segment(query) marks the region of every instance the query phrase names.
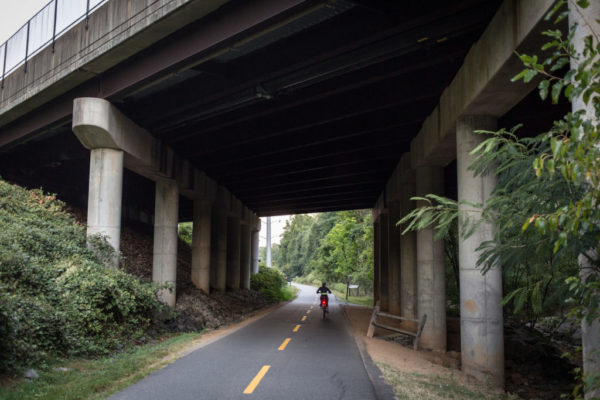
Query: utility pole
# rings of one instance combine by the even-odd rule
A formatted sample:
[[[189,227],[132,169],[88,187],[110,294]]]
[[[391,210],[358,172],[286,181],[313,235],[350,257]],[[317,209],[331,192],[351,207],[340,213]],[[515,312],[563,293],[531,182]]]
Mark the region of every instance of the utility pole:
[[[267,267],[271,268],[272,266],[271,253],[271,218],[269,215],[267,218],[266,245],[266,263]]]

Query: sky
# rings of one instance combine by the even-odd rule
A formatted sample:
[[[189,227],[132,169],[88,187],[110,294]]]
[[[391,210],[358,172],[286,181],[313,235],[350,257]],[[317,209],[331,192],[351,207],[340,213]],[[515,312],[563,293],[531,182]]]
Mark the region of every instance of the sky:
[[[277,216],[271,217],[271,223],[272,243],[280,243],[281,236],[283,233],[283,229],[287,220],[288,220],[293,216],[289,215],[284,216]],[[259,247],[263,247],[266,246],[266,217],[261,217],[261,229],[259,233]]]
[[[15,33],[31,18],[47,4],[51,0],[0,0],[0,45],[4,43]]]

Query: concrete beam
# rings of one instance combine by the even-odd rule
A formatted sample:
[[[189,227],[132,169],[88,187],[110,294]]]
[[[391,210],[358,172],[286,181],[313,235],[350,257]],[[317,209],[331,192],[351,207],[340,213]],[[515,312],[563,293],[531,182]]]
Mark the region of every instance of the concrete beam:
[[[600,35],[600,24],[596,21],[600,20],[600,2],[592,1],[587,9],[583,10],[579,9],[574,3],[570,3],[569,23],[570,27],[578,26],[573,39],[576,52],[582,54],[584,47],[584,38],[591,35],[595,36],[594,45],[598,45],[598,39]],[[584,319],[581,324],[582,330],[582,350],[584,379],[600,372],[600,318],[589,322]],[[582,281],[597,279],[597,263],[600,259],[600,255],[597,246],[579,255],[578,259],[580,270],[580,277]],[[598,122],[592,101],[586,105],[581,95],[573,100],[572,105],[573,112],[583,110],[587,119]],[[600,388],[593,390],[585,390],[585,400],[600,398]],[[571,68],[577,68],[579,61],[572,57],[571,62]]]
[[[424,348],[439,351],[446,351],[446,307],[445,284],[445,263],[444,244],[443,240],[434,240],[435,230],[432,226],[417,232],[417,289],[418,303],[417,308],[419,320],[426,313],[427,319],[419,344]],[[443,169],[438,167],[417,167],[416,172],[416,188],[417,196],[423,196],[427,194],[443,195],[444,181]]]
[[[485,382],[491,382],[496,386],[504,388],[504,350],[502,298],[502,274],[500,265],[491,269],[484,275],[477,263],[479,256],[477,249],[483,242],[494,240],[494,226],[483,221],[468,238],[464,238],[463,223],[459,220],[459,236],[458,241],[459,255],[460,303],[461,329],[461,358],[463,371]],[[472,171],[468,169],[476,158],[471,153],[486,137],[476,134],[475,130],[496,130],[496,118],[487,116],[462,116],[457,122],[457,158],[458,200],[476,204],[485,204],[496,186],[497,179],[496,175],[474,176]],[[460,204],[459,209],[461,213],[461,219],[467,218],[474,223],[481,219],[481,214],[470,211],[472,207]]]
[[[400,236],[401,273],[400,271],[401,283],[401,295],[400,302],[402,311],[401,315],[407,318],[416,319],[417,313],[417,259],[416,234],[413,230]],[[401,206],[401,217],[405,216],[413,210],[416,206],[415,202],[409,199],[415,196],[415,171],[410,168],[410,154],[406,153],[402,155],[399,165],[401,170],[400,182],[401,190],[401,196],[400,200]],[[400,227],[401,232],[404,228]]]
[[[155,216],[154,231],[153,262],[153,282],[161,283],[167,283],[172,285],[172,290],[164,289],[159,292],[159,299],[164,303],[171,307],[175,307],[176,295],[177,253],[178,234],[177,236],[179,195],[176,183],[172,182],[158,181],[156,185]]]
[[[380,226],[379,215],[373,222],[373,251],[374,273],[374,283],[373,290],[374,300],[374,306],[381,299],[380,282],[380,249],[381,245],[380,232]]]
[[[390,289],[389,280],[389,215],[387,211],[379,214],[379,241],[380,245],[379,250],[379,282],[380,304],[381,311],[389,311],[389,287]]]
[[[241,267],[240,261],[241,239],[241,231],[240,218],[236,216],[227,217],[227,288],[234,290],[240,289]]]
[[[250,289],[251,261],[251,233],[249,224],[241,224],[240,241],[241,239],[240,248],[240,289]]]
[[[222,6],[228,0],[205,0],[199,1],[169,0],[159,0],[151,2],[144,0],[112,0],[92,12],[87,23],[83,20],[69,28],[69,33],[58,37],[53,48],[48,46],[29,59],[26,74],[23,65],[6,77],[4,89],[0,91],[0,126],[4,125],[103,73],[131,56],[152,45],[184,26],[199,19]],[[103,87],[105,92],[110,87]]]
[[[261,220],[256,214],[252,214],[252,220],[253,222],[251,228],[251,263],[252,261],[251,270],[251,274],[256,274],[259,270],[259,233],[261,229]]]
[[[538,50],[543,39],[541,32],[548,27],[548,22],[544,21],[544,16],[554,4],[554,0],[533,0],[527,1],[505,0],[480,38],[469,51],[461,68],[451,83],[442,94],[438,105],[426,120],[418,134],[411,143],[412,167],[427,165],[444,166],[455,159],[455,129],[458,118],[462,115],[485,115],[501,117],[536,87],[536,82],[526,85],[521,82],[512,84],[509,80],[524,68],[514,51]]]
[[[211,285],[215,290],[226,291],[227,269],[227,231],[228,227],[227,220],[227,215],[229,207],[229,201],[230,197],[229,193],[225,188],[219,187],[216,200],[213,206],[212,212],[211,243],[211,267],[210,269]]]
[[[211,247],[211,227],[212,203],[207,200],[194,200],[193,221],[192,252],[191,278],[194,285],[206,293],[210,293],[210,269]]]
[[[91,152],[90,163],[87,226],[87,236],[101,235],[106,237],[108,242],[116,252],[110,265],[113,269],[118,267],[119,263],[118,255],[120,248],[121,213],[122,203],[123,159],[123,151],[107,148],[93,148]],[[88,240],[88,246],[92,245]]]

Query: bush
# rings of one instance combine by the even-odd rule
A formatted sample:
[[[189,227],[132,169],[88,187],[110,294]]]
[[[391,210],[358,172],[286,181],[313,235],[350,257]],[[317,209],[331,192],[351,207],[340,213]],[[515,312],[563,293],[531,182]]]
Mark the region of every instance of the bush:
[[[274,268],[269,268],[260,264],[258,273],[251,276],[251,289],[258,291],[264,295],[269,299],[273,301],[283,301],[291,299],[289,290],[285,290],[287,285],[285,278],[281,272]]]
[[[48,357],[74,355],[92,355],[110,352],[123,342],[142,333],[149,323],[154,311],[162,307],[156,299],[156,285],[141,282],[135,277],[118,270],[106,268],[102,261],[113,256],[104,252],[95,254],[87,248],[85,227],[76,224],[70,215],[63,211],[63,203],[39,190],[28,191],[0,180],[0,290],[0,371],[9,371],[45,361]]]

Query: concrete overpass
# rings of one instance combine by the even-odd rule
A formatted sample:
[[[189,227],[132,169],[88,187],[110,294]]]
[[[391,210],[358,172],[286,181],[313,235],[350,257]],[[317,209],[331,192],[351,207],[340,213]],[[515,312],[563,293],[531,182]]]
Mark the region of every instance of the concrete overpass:
[[[111,244],[118,250],[121,221],[154,222],[154,279],[159,282],[175,282],[177,221],[194,220],[192,280],[203,291],[248,288],[250,272],[256,272],[258,216],[364,208],[372,208],[375,233],[375,295],[385,310],[408,317],[429,315],[422,341],[424,348],[446,351],[444,249],[429,230],[400,237],[394,222],[417,206],[408,199],[415,194],[437,193],[464,200],[484,202],[494,185],[494,177],[476,178],[468,171],[469,153],[480,140],[472,131],[525,122],[525,133],[538,131],[568,107],[541,109],[530,86],[507,83],[522,68],[513,51],[538,51],[546,13],[553,0],[378,1],[352,0],[258,0],[251,2],[219,0],[111,0],[6,77],[0,95],[0,173],[7,179],[30,185],[41,185],[66,199],[88,207],[88,232],[109,234]],[[502,281],[499,267],[483,277],[475,266],[477,245],[490,237],[491,227],[482,227],[472,238],[460,242],[462,366],[470,374],[503,385]],[[163,293],[165,303],[174,305],[176,294]]]

